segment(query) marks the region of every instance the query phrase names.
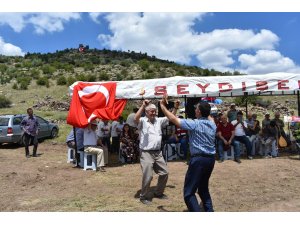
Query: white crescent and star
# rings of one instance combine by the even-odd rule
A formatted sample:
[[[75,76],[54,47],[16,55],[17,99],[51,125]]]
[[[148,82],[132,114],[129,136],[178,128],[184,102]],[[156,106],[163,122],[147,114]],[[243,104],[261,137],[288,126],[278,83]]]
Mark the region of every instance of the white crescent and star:
[[[102,93],[105,96],[106,100],[106,105],[108,104],[109,98],[109,93],[106,87],[102,85],[90,85],[92,86],[87,86],[80,91],[78,91],[78,94],[80,98],[86,95],[98,92]]]

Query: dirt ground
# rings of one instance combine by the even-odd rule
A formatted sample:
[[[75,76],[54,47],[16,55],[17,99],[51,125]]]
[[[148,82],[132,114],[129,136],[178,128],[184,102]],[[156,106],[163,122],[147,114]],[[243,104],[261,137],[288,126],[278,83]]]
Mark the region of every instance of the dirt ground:
[[[152,204],[148,206],[141,204],[138,199],[141,183],[141,170],[139,164],[123,165],[117,162],[116,155],[109,155],[109,165],[105,173],[92,171],[85,171],[67,163],[67,150],[65,145],[53,144],[44,142],[40,144],[38,149],[39,157],[25,159],[24,148],[12,145],[0,145],[0,212],[16,211],[61,212],[79,211],[90,212],[108,212],[112,211],[131,212],[149,211],[154,212],[182,212],[187,210],[183,198],[183,183],[187,166],[184,161],[178,161],[168,162],[170,174],[165,193],[170,197],[166,200],[153,199]],[[256,158],[252,160],[242,159],[242,163],[238,164],[231,160],[220,163],[216,162],[214,171],[210,180],[210,190],[212,197],[215,211],[246,212],[259,211],[270,212],[287,211],[300,212],[300,164],[299,155],[293,155],[282,153],[280,157],[268,159]],[[157,180],[156,174],[151,184],[151,188],[155,188]]]

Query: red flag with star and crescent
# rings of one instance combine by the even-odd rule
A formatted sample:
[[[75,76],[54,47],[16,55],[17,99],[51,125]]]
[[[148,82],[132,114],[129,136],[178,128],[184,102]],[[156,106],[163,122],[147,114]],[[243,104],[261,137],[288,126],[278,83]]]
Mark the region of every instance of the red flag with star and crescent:
[[[90,83],[80,82],[74,86],[72,98],[67,118],[67,123],[75,127],[83,128],[87,126],[89,122],[96,118],[99,118],[105,120],[117,120],[121,114],[125,106],[127,101],[124,99],[115,99],[117,82],[97,83]]]

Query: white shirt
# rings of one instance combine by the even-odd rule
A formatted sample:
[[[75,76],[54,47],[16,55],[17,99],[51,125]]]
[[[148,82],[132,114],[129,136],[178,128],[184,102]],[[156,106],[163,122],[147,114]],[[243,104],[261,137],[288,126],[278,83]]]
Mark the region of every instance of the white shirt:
[[[101,128],[103,125],[104,124],[103,121],[99,121],[97,129],[97,136],[99,137],[103,137],[103,131],[102,133]]]
[[[111,124],[109,122],[106,126],[102,120],[100,123],[99,121],[98,128],[98,137],[110,137],[111,128]],[[104,131],[102,131],[102,128],[107,129]]]
[[[154,122],[155,123],[151,123],[147,117],[141,117],[139,121],[138,128],[139,130],[140,142],[139,146],[141,150],[146,150],[144,151],[151,150],[160,150],[161,146],[162,138],[162,127],[169,123],[168,117],[164,117],[156,118]]]
[[[126,123],[130,125],[129,126],[133,127],[137,127],[137,125],[134,120],[135,113],[130,113],[127,118]]]
[[[111,136],[114,137],[118,137],[117,126],[118,128],[119,122],[117,121],[113,121],[111,125]]]
[[[97,136],[96,131],[91,130],[93,129],[85,128],[84,131],[84,136],[83,140],[84,138],[83,142],[84,146],[89,146],[87,145],[96,146],[97,144]]]
[[[240,122],[235,128],[235,136],[242,136],[246,135],[244,130]],[[231,123],[233,126],[238,123],[237,120],[233,120]],[[244,120],[243,123],[244,125],[247,129],[247,124]]]

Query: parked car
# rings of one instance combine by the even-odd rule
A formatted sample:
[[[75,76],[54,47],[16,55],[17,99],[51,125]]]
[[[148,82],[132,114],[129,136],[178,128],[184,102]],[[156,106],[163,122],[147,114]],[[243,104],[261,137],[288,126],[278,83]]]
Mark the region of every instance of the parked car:
[[[23,145],[24,141],[24,132],[21,127],[21,123],[22,119],[28,115],[24,114],[19,114],[17,115],[0,115],[0,144],[5,143],[17,143]],[[50,122],[46,120],[39,116],[36,116],[40,125],[40,129],[38,135],[38,139],[50,138],[54,138],[58,135],[59,129],[58,125]]]

